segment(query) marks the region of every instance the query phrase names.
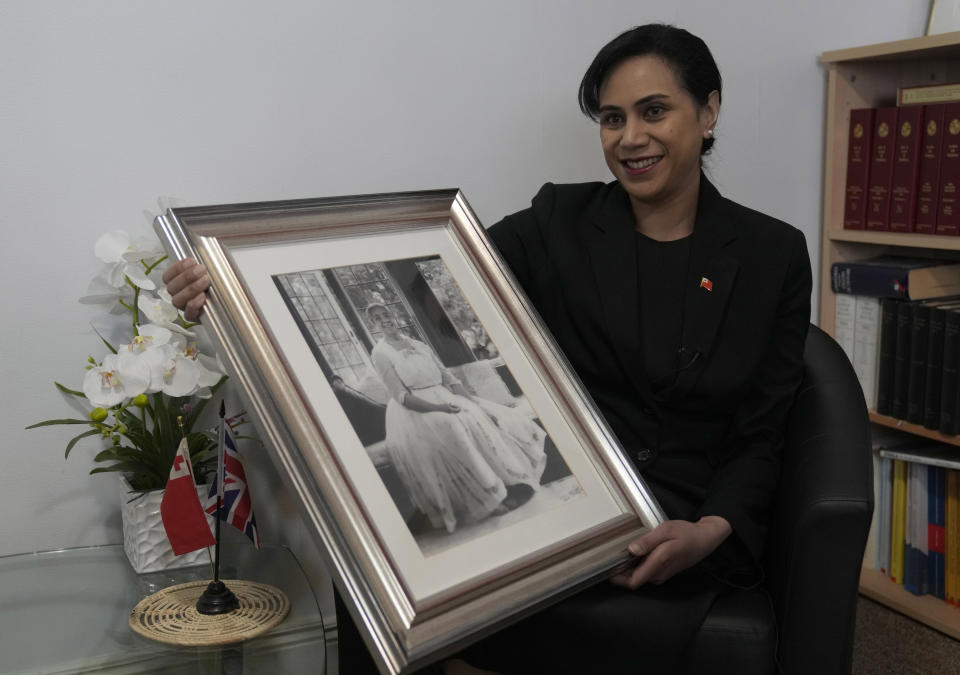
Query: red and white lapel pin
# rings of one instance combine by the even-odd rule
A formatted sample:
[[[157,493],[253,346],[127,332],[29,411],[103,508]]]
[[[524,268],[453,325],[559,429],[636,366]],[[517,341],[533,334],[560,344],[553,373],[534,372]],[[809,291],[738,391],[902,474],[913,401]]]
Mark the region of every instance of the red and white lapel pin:
[[[701,279],[699,287],[707,290],[708,291],[713,291],[713,282],[708,278],[704,276]]]

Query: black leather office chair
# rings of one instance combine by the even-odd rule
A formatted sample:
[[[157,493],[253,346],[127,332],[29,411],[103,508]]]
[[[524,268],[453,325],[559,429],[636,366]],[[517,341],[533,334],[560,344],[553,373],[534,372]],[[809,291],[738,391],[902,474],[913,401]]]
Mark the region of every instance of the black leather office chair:
[[[825,675],[850,672],[859,573],[873,508],[872,473],[869,423],[861,388],[846,355],[835,341],[819,329],[811,325],[804,351],[805,376],[788,420],[782,476],[764,562],[765,578],[762,589],[730,591],[716,601],[695,639],[686,666],[687,674],[732,673],[739,675],[760,675],[781,672],[785,675]],[[341,632],[342,662],[363,649],[354,630]]]
[[[724,672],[757,674],[779,672],[786,675],[846,673],[850,672],[859,573],[873,508],[872,471],[869,422],[863,395],[852,367],[839,345],[820,329],[811,325],[804,352],[805,376],[788,421],[782,477],[764,563],[766,575],[764,586],[773,602],[760,590],[744,590],[727,594],[714,605],[694,643],[688,673]]]

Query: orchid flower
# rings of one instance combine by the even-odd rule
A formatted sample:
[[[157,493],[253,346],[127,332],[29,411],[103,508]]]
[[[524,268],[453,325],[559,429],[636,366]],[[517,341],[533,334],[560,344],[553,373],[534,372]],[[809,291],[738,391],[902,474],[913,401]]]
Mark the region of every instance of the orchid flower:
[[[138,309],[148,321],[155,325],[161,326],[171,331],[190,336],[194,334],[175,323],[180,316],[178,310],[173,306],[171,297],[164,288],[157,291],[157,298],[146,294],[141,294],[138,299]]]
[[[167,328],[158,324],[146,324],[137,327],[137,335],[127,347],[128,351],[138,354],[142,354],[152,347],[169,343],[173,337],[172,332]]]
[[[218,358],[214,358],[202,353],[199,348],[199,341],[185,341],[183,348],[183,353],[185,357],[190,359],[196,363],[199,370],[198,385],[201,389],[195,394],[205,398],[210,394],[205,395],[201,392],[205,389],[214,386],[224,376],[225,372]]]
[[[154,347],[144,353],[144,358],[150,365],[150,392],[160,391],[169,396],[180,397],[192,395],[198,388],[200,369],[196,362],[179,353],[170,343]]]
[[[119,314],[127,310],[134,298],[134,291],[129,285],[123,284],[119,287],[112,285],[108,273],[104,272],[94,277],[88,285],[87,294],[79,298],[79,302],[83,304],[92,304],[106,306],[111,314]]]
[[[162,327],[152,324],[141,328],[147,335],[140,338],[139,345],[149,345],[139,353],[150,370],[150,383],[148,391],[152,393],[160,391],[170,396],[177,397],[198,395],[204,397],[205,390],[219,382],[224,373],[212,370],[208,360],[200,361],[201,356],[195,342],[189,342],[181,335],[172,334]],[[135,350],[140,347],[131,345]]]
[[[109,285],[115,288],[119,288],[126,284],[127,279],[140,288],[147,290],[154,290],[157,284],[148,277],[142,261],[161,258],[164,253],[158,242],[144,239],[132,242],[127,232],[117,230],[105,233],[95,243],[94,251],[96,256],[108,266],[103,277]]]
[[[134,397],[145,392],[150,383],[150,371],[147,365],[131,353],[122,351],[117,354],[108,354],[100,365],[95,365],[88,370],[84,378],[82,388],[87,399],[96,407],[108,408],[119,404],[126,399]]]
[[[116,471],[124,473],[138,491],[164,487],[176,447],[168,439],[184,435],[188,438],[196,477],[209,474],[216,465],[216,436],[194,430],[207,401],[224,381],[224,370],[217,359],[200,352],[197,339],[203,336],[202,326],[186,322],[173,305],[159,278],[168,263],[158,240],[133,240],[125,232],[115,231],[104,234],[96,241],[95,254],[106,266],[91,282],[81,303],[108,306],[113,314],[129,312],[125,327],[114,317],[97,316],[91,324],[96,334],[110,351],[100,364],[90,356],[80,391],[55,382],[60,393],[85,399],[93,407],[83,418],[49,419],[26,427],[35,428],[64,424],[88,427],[67,443],[65,455],[82,439],[97,437],[110,444],[94,457],[94,473]]]

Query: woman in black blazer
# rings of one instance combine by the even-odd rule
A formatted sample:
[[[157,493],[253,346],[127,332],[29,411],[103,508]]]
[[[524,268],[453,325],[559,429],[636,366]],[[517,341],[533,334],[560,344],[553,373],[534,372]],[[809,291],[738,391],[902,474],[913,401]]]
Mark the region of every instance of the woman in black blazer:
[[[604,153],[615,182],[543,186],[529,207],[491,227],[489,235],[670,519],[629,545],[637,566],[612,580],[624,590],[602,584],[562,602],[467,651],[467,661],[503,672],[652,673],[683,670],[683,653],[717,595],[728,585],[758,584],[769,510],[779,477],[781,445],[786,418],[802,376],[802,355],[810,314],[811,272],[804,236],[797,229],[723,198],[702,173],[700,157],[711,148],[720,105],[721,77],[706,45],[687,31],[651,24],[626,32],[601,49],[580,85],[582,111],[599,122]]]
[[[638,564],[607,583],[584,591],[470,648],[463,656],[469,662],[505,672],[672,672],[682,667],[682,653],[725,584],[757,584],[771,498],[777,486],[784,423],[802,374],[802,353],[810,312],[811,272],[803,234],[791,226],[724,199],[702,174],[700,157],[711,148],[721,100],[721,76],[707,47],[699,38],[675,27],[647,24],[622,34],[604,47],[587,70],[580,87],[581,109],[600,124],[602,148],[615,182],[543,186],[529,207],[490,228],[491,238],[671,520],[629,544]],[[190,260],[174,264],[164,277],[176,305],[195,318],[210,281]],[[353,630],[346,614],[340,628],[341,672],[360,673],[371,667]],[[443,664],[449,672],[472,670],[462,659]]]
[[[701,174],[692,233],[677,240],[654,240],[633,228],[628,194],[620,183],[543,186],[530,209],[511,216],[491,228],[490,235],[627,452],[671,518],[695,522],[710,514],[722,517],[731,527],[730,537],[718,537],[730,551],[717,571],[749,578],[756,570],[764,539],[767,510],[779,476],[779,448],[785,418],[801,376],[802,351],[809,319],[810,269],[804,237],[797,229],[724,199]],[[632,586],[668,578],[677,565],[641,567],[623,581]],[[648,561],[663,541],[658,535],[640,539]]]

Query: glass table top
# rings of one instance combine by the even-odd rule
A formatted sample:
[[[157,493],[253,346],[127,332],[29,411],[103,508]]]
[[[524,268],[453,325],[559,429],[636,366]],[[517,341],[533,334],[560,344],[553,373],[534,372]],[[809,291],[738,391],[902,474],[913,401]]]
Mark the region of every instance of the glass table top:
[[[224,647],[181,647],[157,643],[134,632],[127,623],[132,609],[141,599],[171,585],[212,578],[210,565],[138,575],[131,568],[120,545],[116,545],[0,557],[0,674],[45,673],[272,673],[324,673],[325,647],[321,614],[315,594],[292,553],[286,548],[265,546],[259,552],[251,545],[223,545],[220,576],[228,585],[231,578],[267,583],[283,590],[290,602],[290,614],[276,628],[252,640]]]

